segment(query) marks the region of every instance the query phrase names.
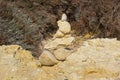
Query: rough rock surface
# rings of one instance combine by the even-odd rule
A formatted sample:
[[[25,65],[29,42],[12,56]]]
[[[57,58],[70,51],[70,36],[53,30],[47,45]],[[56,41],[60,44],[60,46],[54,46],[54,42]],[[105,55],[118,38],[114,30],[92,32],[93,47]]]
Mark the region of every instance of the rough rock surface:
[[[58,48],[56,47],[62,45],[67,46],[72,44],[72,42],[76,39],[73,37],[64,37],[62,38],[57,38],[53,40],[48,41],[44,48],[47,49],[53,49]]]
[[[29,51],[24,50],[20,47],[15,45],[7,46],[0,46],[0,79],[3,80],[120,80],[120,41],[118,41],[115,39],[91,39],[93,40],[88,40],[83,43],[83,45],[78,47],[77,51],[68,56],[64,62],[60,62],[57,64],[53,66],[41,66],[40,68],[40,63],[32,57],[32,56]]]
[[[60,62],[56,65],[53,67],[42,67],[43,70],[47,71],[50,75],[49,80],[119,80],[120,78],[120,46],[120,41],[118,41],[115,39],[92,39],[94,40],[89,40],[84,42],[82,46],[77,49],[77,51],[68,56],[66,60],[64,62]]]

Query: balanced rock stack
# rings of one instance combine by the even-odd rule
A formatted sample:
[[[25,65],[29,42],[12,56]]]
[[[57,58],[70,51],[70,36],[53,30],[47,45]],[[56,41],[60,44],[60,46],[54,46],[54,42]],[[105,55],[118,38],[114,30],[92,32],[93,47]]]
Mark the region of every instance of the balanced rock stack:
[[[67,17],[66,14],[63,14],[61,20],[60,19],[57,23],[59,28],[53,38],[47,41],[46,41],[43,52],[39,58],[39,59],[41,63],[41,65],[44,65],[51,66],[56,64],[60,61],[64,61],[69,54],[70,56],[71,51],[70,50],[65,48],[67,46],[71,45],[75,39],[75,38],[70,35],[71,27],[70,23],[67,21]]]
[[[57,21],[58,26],[59,28],[54,36],[54,38],[57,38],[65,36],[65,35],[70,33],[71,29],[71,26],[69,22],[67,22],[67,18],[66,14],[63,14],[61,20]]]

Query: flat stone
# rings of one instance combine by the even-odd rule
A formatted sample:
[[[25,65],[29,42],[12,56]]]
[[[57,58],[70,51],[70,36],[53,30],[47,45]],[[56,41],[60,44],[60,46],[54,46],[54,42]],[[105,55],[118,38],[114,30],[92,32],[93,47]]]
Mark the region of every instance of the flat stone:
[[[55,57],[50,51],[46,50],[45,49],[41,55],[40,54],[39,60],[41,64],[41,65],[50,66],[54,65],[59,62],[57,60]]]
[[[47,44],[43,47],[46,49],[52,49],[57,48],[57,46],[61,45],[65,46],[73,44],[71,43],[76,39],[73,37],[65,37],[61,38],[57,38],[52,41],[47,42]]]

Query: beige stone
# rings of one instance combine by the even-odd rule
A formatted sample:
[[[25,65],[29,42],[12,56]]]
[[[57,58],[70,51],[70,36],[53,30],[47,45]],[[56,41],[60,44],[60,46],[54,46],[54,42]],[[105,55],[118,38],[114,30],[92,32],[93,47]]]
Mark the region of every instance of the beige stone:
[[[65,60],[67,56],[71,55],[70,54],[70,50],[68,50],[64,48],[59,48],[53,52],[55,53],[54,54],[57,59],[61,61]]]
[[[61,20],[57,21],[57,24],[59,28],[54,36],[54,38],[57,38],[62,37],[67,34],[69,34],[71,30],[71,26],[69,22],[67,22],[67,15],[65,14],[63,14]]]
[[[76,73],[71,73],[69,76],[69,80],[82,80],[79,78],[80,76],[81,75],[77,76],[79,75]]]
[[[62,14],[61,20],[63,21],[67,21],[67,16],[64,12],[64,14]]]
[[[53,40],[46,43],[44,47],[46,49],[54,49],[58,47],[56,46],[63,45],[64,46],[71,45],[75,39],[74,37],[65,37],[61,38],[57,38]]]
[[[50,51],[46,50],[45,49],[41,55],[40,54],[39,60],[41,64],[41,65],[50,66],[54,65],[59,62],[57,60],[55,57]]]
[[[57,23],[59,28],[59,32],[60,31],[65,34],[70,33],[71,30],[71,26],[69,22],[65,21],[63,21],[59,20]]]
[[[54,36],[54,38],[60,38],[64,36],[64,34],[60,31],[58,30]]]

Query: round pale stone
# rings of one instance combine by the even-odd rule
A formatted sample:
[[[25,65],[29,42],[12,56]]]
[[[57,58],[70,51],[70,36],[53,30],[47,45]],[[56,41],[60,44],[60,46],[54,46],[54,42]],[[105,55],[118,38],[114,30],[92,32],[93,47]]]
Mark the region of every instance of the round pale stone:
[[[42,54],[40,55],[39,60],[41,64],[42,65],[51,66],[56,64],[57,63],[58,63],[57,59],[53,56],[55,55],[51,55],[53,54],[49,51],[47,50],[44,50]]]
[[[70,53],[70,51],[64,48],[60,48],[54,51],[54,53],[55,57],[59,60],[62,61],[66,59],[66,58]]]

